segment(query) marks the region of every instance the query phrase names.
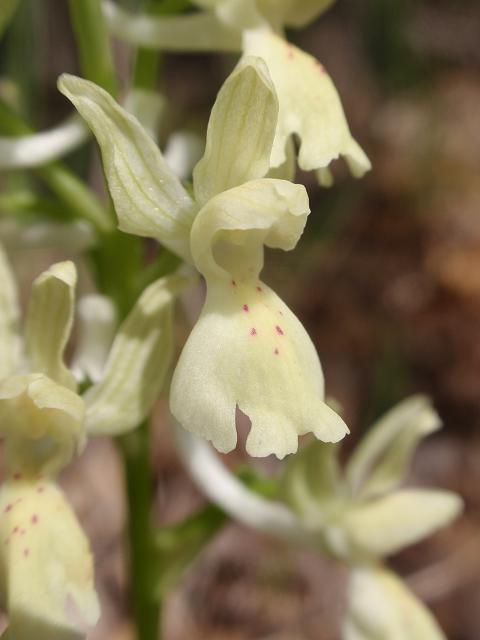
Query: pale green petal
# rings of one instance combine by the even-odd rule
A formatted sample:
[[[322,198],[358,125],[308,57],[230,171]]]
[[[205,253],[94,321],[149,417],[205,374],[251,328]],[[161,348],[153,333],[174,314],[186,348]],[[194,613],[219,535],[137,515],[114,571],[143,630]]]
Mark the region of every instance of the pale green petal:
[[[78,335],[76,349],[72,361],[71,369],[79,382],[87,379],[95,383],[101,379],[106,361],[113,341],[117,324],[117,314],[113,302],[106,296],[94,294],[81,297],[77,305],[78,321]]]
[[[215,4],[215,12],[219,20],[224,24],[235,30],[240,31],[248,29],[264,28],[268,26],[262,15],[258,10],[257,0],[225,0]]]
[[[83,424],[85,411],[83,400],[74,392],[57,384],[45,375],[38,373],[34,374],[13,376],[6,378],[0,382],[0,437],[5,439],[6,454],[5,459],[11,472],[30,475],[41,474],[53,474],[66,465],[84,444],[84,428]]]
[[[399,485],[406,475],[413,454],[419,441],[426,436],[440,428],[441,422],[428,397],[421,395],[415,395],[404,400],[382,417],[367,433],[353,452],[345,469],[346,479],[353,494],[360,494],[365,497],[387,492]]]
[[[72,151],[88,138],[88,130],[84,124],[78,116],[74,116],[63,123],[47,131],[29,135],[11,137],[0,137],[0,170],[38,167],[54,160]]]
[[[52,265],[34,281],[28,308],[26,327],[26,346],[31,370],[44,373],[53,380],[71,389],[76,389],[75,378],[65,365],[63,361],[64,350],[71,332],[74,310],[74,294],[77,277],[75,266],[70,260]]]
[[[307,444],[299,450],[295,456],[291,456],[287,462],[281,484],[281,497],[301,518],[303,523],[311,530],[315,530],[325,524],[332,511],[344,497],[344,489],[338,459],[338,447],[316,441]]]
[[[192,200],[177,177],[172,173],[155,143],[134,117],[119,106],[108,93],[93,83],[64,73],[58,83],[60,91],[69,98],[87,122],[96,137],[102,153],[104,169],[119,221],[119,228],[128,233],[155,238],[187,261],[190,257],[188,242],[190,228],[196,211]]]
[[[0,356],[0,379],[14,372],[19,365],[21,350],[21,342],[18,331],[19,317],[19,307],[16,283],[6,255],[0,244]]]
[[[247,440],[247,451],[253,456],[264,456],[273,453],[280,458],[297,450],[298,435],[313,431],[317,437],[327,441],[336,441],[345,435],[347,429],[343,422],[323,401],[323,375],[314,347],[300,322],[270,288],[257,279],[263,263],[263,245],[289,250],[295,246],[302,232],[308,211],[308,201],[304,187],[281,181],[265,179],[251,182],[216,196],[200,211],[192,229],[192,253],[197,267],[205,276],[207,283],[207,299],[200,318],[186,343],[173,377],[170,400],[172,413],[185,428],[210,440],[219,451],[226,452],[234,448],[236,443],[235,414],[236,406],[251,418],[252,427]]]
[[[202,205],[221,192],[256,178],[261,178],[268,172],[278,110],[278,102],[265,64],[260,58],[246,57],[227,79],[220,90],[210,116],[207,133],[205,154],[194,170],[194,189],[197,202]]]
[[[295,27],[302,27],[313,21],[317,17],[331,6],[335,0],[258,0],[259,7],[266,17],[275,25],[285,25]]]
[[[452,492],[436,490],[413,489],[399,491],[381,498],[351,508],[343,518],[341,524],[353,547],[363,554],[381,557],[395,553],[407,546],[417,542],[430,535],[438,529],[448,524],[458,516],[464,506],[460,497]]]
[[[358,177],[370,169],[370,162],[362,150],[352,137],[343,110],[338,94],[330,77],[319,62],[314,58],[269,31],[247,31],[244,37],[244,50],[247,55],[259,56],[265,60],[279,99],[279,116],[271,160],[272,167],[281,165],[286,159],[285,147],[288,139],[292,134],[296,134],[300,141],[298,165],[305,170],[315,170],[327,167],[332,161],[340,156],[344,156],[354,176]]]
[[[446,637],[425,605],[410,592],[401,580],[390,571],[379,567],[365,567],[353,569],[348,590],[348,607],[342,631],[342,640],[446,640]]]
[[[163,385],[173,353],[172,320],[172,304],[176,294],[188,284],[189,280],[181,276],[171,276],[159,280],[150,285],[142,294],[115,337],[102,379],[87,391],[84,397],[87,405],[86,430],[91,434],[119,434],[135,428],[147,416]]]
[[[109,29],[112,34],[120,39],[135,45],[164,51],[168,50],[181,52],[192,51],[226,51],[237,52],[241,50],[241,36],[239,31],[230,27],[217,18],[214,12],[202,12],[190,14],[173,16],[153,16],[145,14],[134,14],[124,10],[117,3],[110,0],[103,0],[102,9]]]
[[[280,179],[293,182],[295,180],[297,167],[295,146],[292,138],[288,138],[286,145],[286,158],[283,164],[277,167],[271,167],[266,177],[276,179]]]
[[[10,640],[79,640],[86,637],[88,628],[93,626],[99,618],[99,605],[93,582],[93,561],[88,542],[72,510],[60,489],[55,484],[45,481],[30,482],[10,479],[0,490],[0,563],[1,605],[7,612],[10,625],[4,637]]]

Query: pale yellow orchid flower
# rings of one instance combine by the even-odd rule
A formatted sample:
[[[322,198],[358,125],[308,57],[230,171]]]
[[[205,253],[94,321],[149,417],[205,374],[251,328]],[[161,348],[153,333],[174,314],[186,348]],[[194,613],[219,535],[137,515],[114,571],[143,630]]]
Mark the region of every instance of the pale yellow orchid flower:
[[[134,428],[149,412],[169,365],[171,353],[171,300],[182,279],[176,276],[158,281],[146,289],[116,334],[101,376],[82,398],[78,393],[76,380],[64,362],[64,352],[73,321],[76,270],[72,262],[57,263],[40,275],[34,282],[25,325],[25,339],[21,340],[16,286],[5,253],[0,247],[0,434],[5,446],[6,479],[0,489],[0,605],[7,611],[9,625],[4,637],[12,640],[80,640],[98,620],[99,606],[93,583],[93,561],[88,542],[71,507],[56,481],[57,475],[83,448],[87,435],[117,434]]]
[[[458,495],[444,490],[398,488],[406,474],[411,458],[420,439],[439,428],[440,422],[428,399],[422,396],[413,396],[399,404],[374,425],[352,454],[343,473],[339,466],[336,446],[313,443],[305,447],[290,461],[283,480],[283,497],[300,519],[306,530],[317,543],[349,568],[350,576],[347,599],[347,610],[343,626],[342,640],[445,640],[445,636],[428,610],[382,562],[385,557],[421,540],[452,521],[462,510],[462,501]]]
[[[207,134],[205,154],[193,171],[193,198],[169,168],[159,150],[137,121],[95,84],[70,76],[62,76],[58,88],[72,101],[91,128],[100,145],[107,179],[122,231],[154,237],[198,269],[207,281],[207,298],[202,313],[185,346],[173,377],[170,400],[172,413],[185,428],[206,437],[223,453],[236,447],[235,413],[237,407],[251,418],[252,426],[247,441],[247,452],[257,457],[273,453],[280,457],[297,450],[298,435],[311,431],[324,441],[337,441],[348,431],[342,420],[324,402],[323,376],[317,354],[302,325],[275,293],[258,278],[263,266],[264,246],[289,250],[294,248],[302,233],[309,211],[307,194],[303,186],[278,179],[267,178],[279,105],[265,63],[256,57],[243,60],[223,85],[212,111]]]
[[[329,166],[334,159],[344,157],[353,175],[361,178],[371,167],[370,161],[350,132],[337,91],[325,68],[314,58],[286,41],[282,36],[284,26],[304,26],[331,5],[333,0],[195,0],[202,12],[182,16],[157,17],[130,14],[110,0],[105,0],[103,6],[108,25],[115,35],[136,45],[183,52],[202,50],[243,52],[243,56],[259,56],[266,64],[279,100],[279,110],[274,141],[269,162],[272,169],[283,167],[284,177],[293,178],[295,165],[287,161],[288,154],[293,152],[293,135],[299,139],[298,165],[305,171],[315,170],[321,185],[330,186],[334,181]]]

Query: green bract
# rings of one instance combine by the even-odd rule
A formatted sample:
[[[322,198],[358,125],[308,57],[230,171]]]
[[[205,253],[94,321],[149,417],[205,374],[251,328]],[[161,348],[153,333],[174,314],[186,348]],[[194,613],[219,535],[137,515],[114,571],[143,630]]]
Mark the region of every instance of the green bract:
[[[99,610],[93,583],[93,563],[87,540],[68,502],[56,482],[56,476],[83,448],[87,435],[121,433],[134,428],[149,413],[171,358],[171,303],[175,293],[184,283],[184,279],[176,276],[159,280],[146,289],[117,333],[101,377],[82,398],[78,393],[75,377],[64,363],[64,352],[73,321],[76,270],[72,262],[57,263],[35,280],[27,314],[24,343],[20,337],[16,286],[4,252],[0,247],[0,279],[3,285],[0,300],[0,349],[1,353],[0,406],[0,436],[5,443],[6,480],[0,490],[0,567],[1,603],[8,613],[9,625],[5,637],[14,640],[71,640],[85,637],[86,630],[97,621]]]
[[[186,192],[140,124],[95,84],[70,76],[61,76],[58,88],[72,101],[98,138],[108,182],[122,229],[155,238],[189,262],[193,263],[207,280],[207,298],[203,311],[185,346],[173,377],[170,400],[172,412],[184,427],[208,438],[223,453],[236,447],[235,411],[237,407],[248,415],[253,423],[247,442],[248,453],[258,457],[273,453],[280,457],[297,450],[298,435],[309,432],[326,441],[338,441],[348,431],[342,420],[323,401],[323,376],[317,354],[302,325],[283,302],[258,278],[263,266],[264,246],[289,250],[294,248],[302,234],[309,211],[307,194],[303,186],[268,176],[278,114],[278,100],[264,61],[255,57],[244,58],[223,85],[212,111],[208,127],[205,153],[194,170],[193,198]]]
[[[279,100],[279,108],[275,138],[268,161],[272,170],[283,165],[294,135],[300,139],[298,165],[305,170],[316,170],[321,185],[330,186],[333,180],[329,167],[332,161],[341,156],[345,158],[354,176],[360,177],[371,168],[369,160],[350,132],[337,91],[329,75],[316,59],[285,41],[280,35],[285,25],[300,26],[310,21],[332,4],[331,0],[196,0],[196,4],[204,11],[184,16],[158,17],[130,14],[108,0],[103,5],[109,27],[115,35],[132,43],[164,50],[191,51],[208,49],[214,51],[231,50],[243,52],[243,60],[251,56],[259,56],[265,63]]]
[[[462,500],[452,492],[427,489],[398,489],[398,485],[404,480],[412,454],[419,439],[440,426],[440,420],[426,397],[414,396],[396,406],[370,430],[351,456],[343,475],[338,463],[336,446],[313,443],[305,447],[289,461],[283,482],[283,497],[301,519],[307,530],[333,555],[349,566],[351,573],[348,608],[343,635],[345,640],[412,639],[440,640],[445,637],[429,613],[394,575],[381,566],[382,559],[422,539],[453,520],[462,510]]]

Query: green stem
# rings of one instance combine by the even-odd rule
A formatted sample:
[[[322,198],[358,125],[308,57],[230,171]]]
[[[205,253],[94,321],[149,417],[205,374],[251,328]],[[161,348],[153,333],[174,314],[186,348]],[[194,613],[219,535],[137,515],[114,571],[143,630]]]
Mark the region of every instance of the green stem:
[[[120,444],[123,455],[128,506],[128,528],[130,548],[131,588],[132,607],[136,622],[138,640],[157,640],[159,633],[160,606],[155,586],[156,578],[156,568],[152,560],[155,550],[151,513],[153,480],[149,452],[149,433],[148,424],[144,423],[134,431],[120,438]]]
[[[87,220],[93,224],[100,232],[110,232],[114,227],[113,219],[97,198],[83,182],[77,178],[75,174],[60,161],[55,161],[33,170],[57,196],[73,216]],[[31,127],[1,99],[0,101],[0,132],[5,135],[17,136],[34,134]]]
[[[80,59],[80,64],[83,75],[103,88],[113,95],[117,93],[117,83],[108,33],[101,7],[101,0],[69,0],[70,14]]]

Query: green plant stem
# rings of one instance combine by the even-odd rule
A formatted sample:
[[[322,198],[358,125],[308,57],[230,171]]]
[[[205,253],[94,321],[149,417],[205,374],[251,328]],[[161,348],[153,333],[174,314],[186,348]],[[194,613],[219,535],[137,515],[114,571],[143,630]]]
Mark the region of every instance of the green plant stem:
[[[90,222],[101,232],[111,231],[114,227],[113,219],[97,198],[83,182],[77,178],[75,174],[60,161],[56,161],[44,165],[33,170],[44,182],[66,207],[66,211],[74,217],[82,218]],[[30,126],[2,100],[0,100],[0,133],[12,136],[30,135],[34,132]]]
[[[69,0],[70,15],[74,31],[83,75],[103,88],[113,95],[117,93],[118,85],[115,73],[111,48],[106,24],[102,13],[100,0]]]
[[[158,569],[152,561],[155,550],[151,512],[153,481],[149,452],[149,433],[148,424],[144,423],[134,431],[120,438],[120,446],[123,456],[128,507],[128,527],[130,554],[130,566],[132,607],[136,623],[138,640],[156,640],[159,636],[160,602],[155,588]]]

